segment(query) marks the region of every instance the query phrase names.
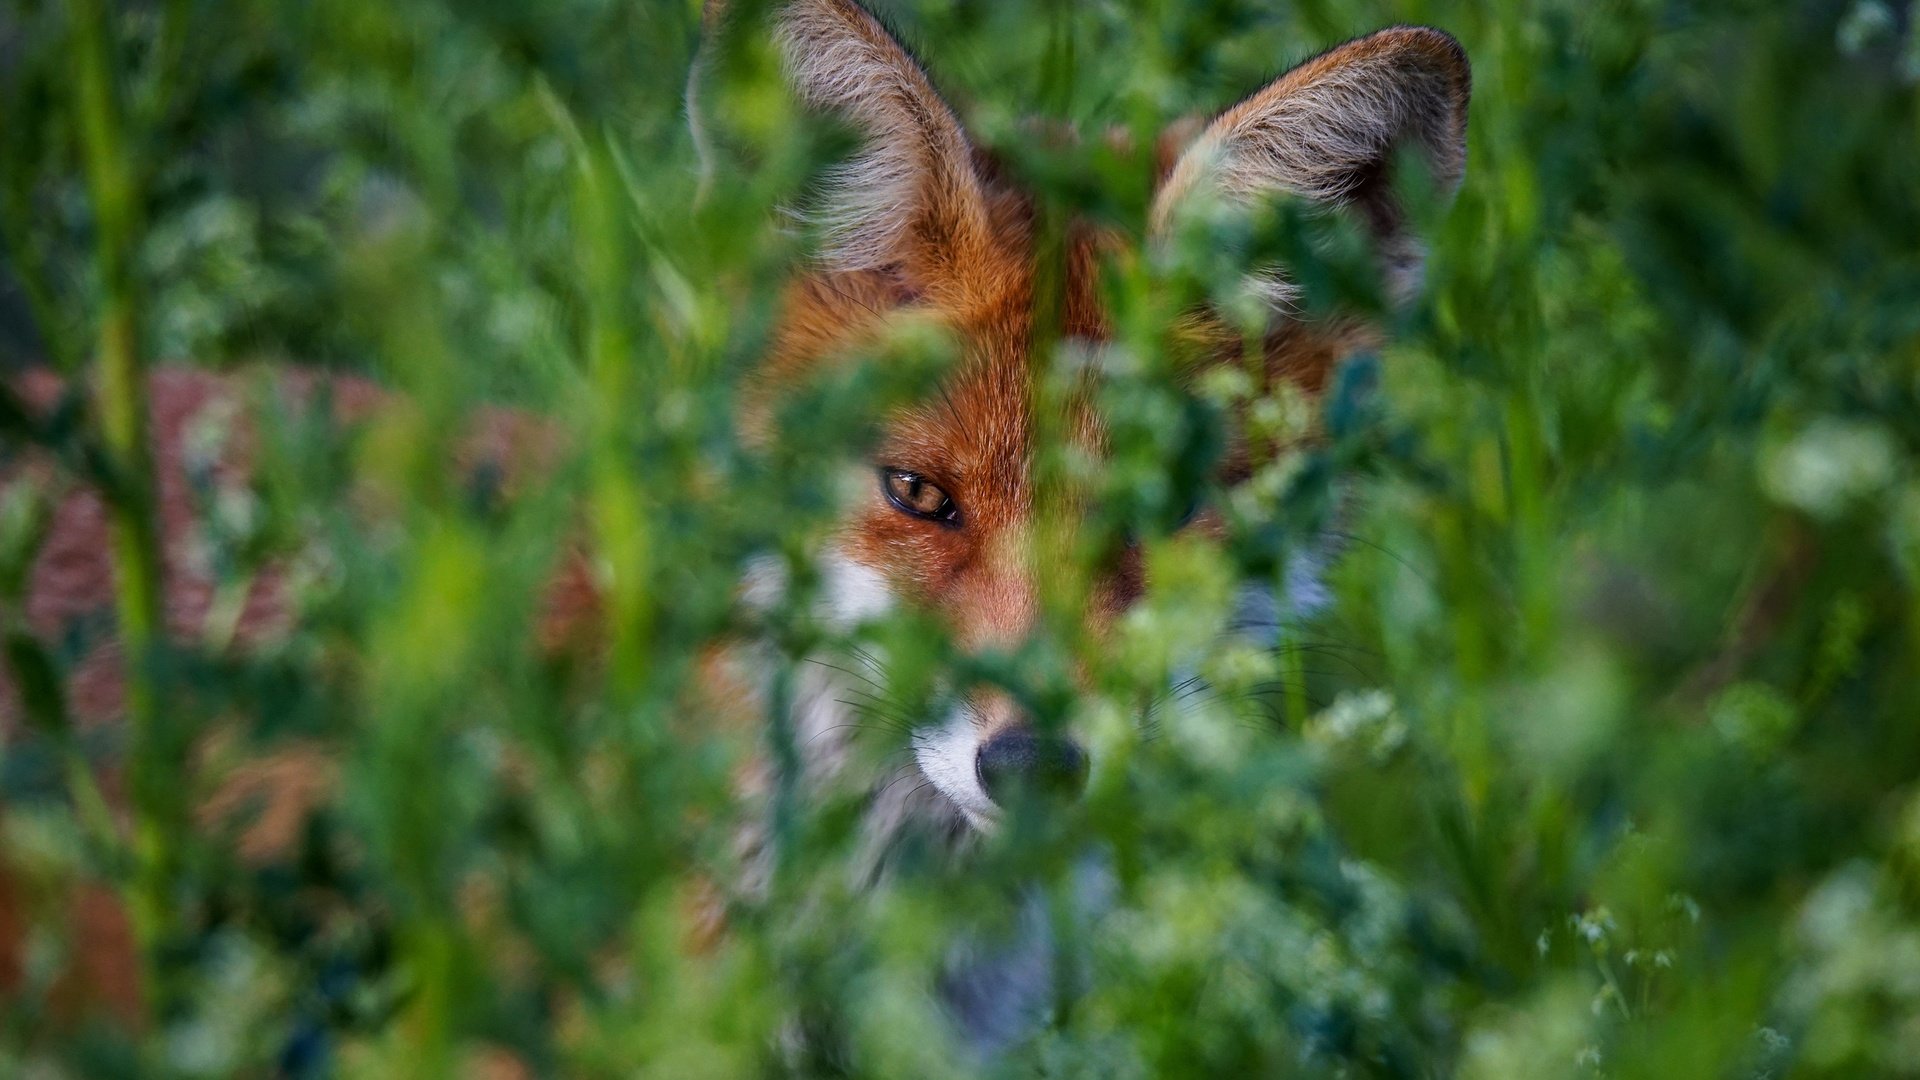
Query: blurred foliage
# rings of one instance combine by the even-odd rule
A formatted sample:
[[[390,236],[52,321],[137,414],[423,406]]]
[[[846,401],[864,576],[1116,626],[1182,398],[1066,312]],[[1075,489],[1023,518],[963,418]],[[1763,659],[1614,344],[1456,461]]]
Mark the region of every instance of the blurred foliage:
[[[242,756],[298,743],[329,748],[341,779],[288,858],[243,860],[229,831],[183,830],[144,1025],[62,1021],[47,980],[69,950],[54,903],[31,936],[20,993],[0,1007],[0,1073],[37,1076],[412,1075],[842,1075],[1847,1076],[1920,1074],[1920,260],[1920,8],[1893,0],[1142,0],[1036,4],[929,0],[887,6],[971,124],[1052,207],[1141,229],[1148,194],[1137,170],[1022,136],[1034,114],[1151,136],[1175,118],[1220,107],[1316,49],[1394,21],[1433,23],[1459,36],[1475,65],[1467,183],[1451,209],[1433,211],[1428,289],[1382,355],[1352,363],[1320,407],[1330,438],[1277,460],[1230,496],[1204,487],[1209,439],[1230,409],[1278,426],[1301,401],[1254,401],[1229,377],[1188,399],[1162,356],[1163,290],[1220,288],[1219,258],[1112,267],[1117,328],[1103,402],[1119,436],[1099,469],[1110,526],[1142,536],[1154,587],[1105,648],[1062,632],[989,673],[1095,746],[1094,786],[1083,808],[954,860],[906,858],[880,889],[860,886],[862,783],[773,785],[772,883],[733,902],[717,940],[700,923],[744,818],[734,779],[761,736],[708,724],[693,691],[703,648],[740,631],[767,639],[777,703],[813,654],[884,649],[892,701],[923,704],[954,662],[936,630],[909,614],[841,635],[809,614],[809,575],[860,420],[938,374],[938,341],[813,387],[785,415],[796,446],[774,456],[739,442],[736,390],[764,344],[778,283],[808,247],[782,213],[847,143],[794,113],[763,41],[748,35],[704,87],[726,168],[702,183],[682,104],[701,16],[689,1],[141,0],[105,12],[138,220],[131,285],[149,359],[236,372],[268,417],[246,505],[208,508],[224,583],[289,566],[296,629],[260,651],[183,643],[154,663],[177,732],[228,731]],[[86,366],[106,304],[70,57],[87,5],[9,0],[0,16],[0,369]],[[995,1057],[971,1057],[943,1024],[932,989],[950,941],[1028,889],[1066,891],[1085,850],[1115,867],[1108,909],[1059,943],[1071,959],[1052,1025]],[[121,876],[61,755],[123,765],[125,741],[62,733],[56,674],[76,647],[9,637],[8,662],[41,722],[6,730],[0,845],[43,894]],[[1212,647],[1240,578],[1270,577],[1331,507],[1347,491],[1332,610],[1267,647]],[[569,440],[542,482],[494,501],[445,464],[464,417],[495,403],[547,417]],[[532,646],[543,584],[560,554],[584,544],[599,572],[612,629],[600,660],[568,662]],[[276,401],[259,372],[289,363],[372,375],[418,407],[343,432]],[[37,513],[17,488],[0,508],[2,602],[15,603]],[[734,594],[749,556],[783,559],[797,588],[775,611],[743,611]],[[39,441],[83,469],[85,432],[5,416],[6,456]],[[1167,534],[1196,497],[1227,505],[1235,526],[1218,545]],[[1140,721],[1192,662],[1217,691]],[[902,736],[860,732],[860,764],[883,772]],[[1304,281],[1341,281],[1282,235]],[[772,760],[793,756],[776,709]]]

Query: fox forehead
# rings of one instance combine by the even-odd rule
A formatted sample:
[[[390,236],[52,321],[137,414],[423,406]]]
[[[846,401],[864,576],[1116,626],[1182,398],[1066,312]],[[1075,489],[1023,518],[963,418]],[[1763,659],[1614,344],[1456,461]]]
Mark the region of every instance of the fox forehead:
[[[1022,221],[1003,222],[998,246],[1002,257],[959,276],[965,288],[932,294],[917,293],[894,271],[821,271],[805,275],[788,290],[772,347],[759,374],[752,411],[764,417],[771,400],[833,365],[847,362],[893,318],[902,315],[930,320],[951,336],[959,353],[934,394],[881,416],[874,463],[919,472],[969,503],[970,521],[989,529],[1030,509],[1029,472],[1037,381],[1044,377],[1045,350],[1035,350],[1034,272],[1031,242]],[[1089,234],[1068,243],[1061,275],[1064,302],[1050,337],[1098,342],[1108,338],[1107,321],[1098,301],[1096,239]],[[1104,432],[1082,392],[1061,403],[1060,429],[1066,438],[1097,450]]]

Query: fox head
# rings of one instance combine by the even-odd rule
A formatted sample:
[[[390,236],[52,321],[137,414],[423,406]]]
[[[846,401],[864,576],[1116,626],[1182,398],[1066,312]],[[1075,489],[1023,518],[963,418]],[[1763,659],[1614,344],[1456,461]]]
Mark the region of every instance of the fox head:
[[[1097,454],[1104,439],[1101,418],[1089,405],[1069,406],[1071,415],[1041,418],[1034,332],[1041,274],[1058,283],[1054,310],[1060,337],[1098,343],[1110,335],[1097,280],[1104,251],[1121,241],[1091,226],[1069,229],[1064,258],[1036,244],[1033,203],[1003,179],[912,56],[875,16],[851,0],[801,0],[778,7],[775,33],[799,100],[850,125],[864,141],[858,155],[835,171],[821,217],[826,249],[789,289],[755,391],[776,394],[858,353],[859,344],[903,312],[940,325],[959,353],[936,394],[885,416],[870,459],[871,491],[849,514],[832,545],[834,607],[858,614],[901,603],[937,612],[960,650],[1016,650],[1035,628],[1041,583],[1069,557],[1037,546],[1033,523],[1043,510],[1073,517],[1074,507],[1043,507],[1035,479],[1035,429],[1041,421]],[[1441,193],[1451,193],[1462,175],[1469,74],[1464,52],[1451,36],[1430,28],[1393,27],[1347,43],[1297,66],[1205,123],[1179,125],[1163,139],[1158,182],[1142,232],[1152,244],[1201,201],[1247,204],[1285,194],[1356,215],[1372,242],[1390,294],[1405,295],[1417,281],[1421,250],[1396,199],[1390,169],[1406,154],[1420,159]],[[989,687],[962,689],[951,715],[919,718],[913,742],[917,765],[931,785],[977,827],[995,821],[1008,787],[1030,780],[1075,787],[1087,768],[1084,751],[1064,734],[1038,732],[1008,695]],[[1266,376],[1313,394],[1342,356],[1373,343],[1375,331],[1353,322],[1316,322],[1285,315],[1286,282],[1275,272],[1249,270],[1259,291],[1279,302],[1264,341]],[[1089,591],[1086,616],[1095,634],[1137,600],[1144,587],[1138,555],[1122,552]],[[1241,336],[1219,322],[1222,358],[1241,355]]]

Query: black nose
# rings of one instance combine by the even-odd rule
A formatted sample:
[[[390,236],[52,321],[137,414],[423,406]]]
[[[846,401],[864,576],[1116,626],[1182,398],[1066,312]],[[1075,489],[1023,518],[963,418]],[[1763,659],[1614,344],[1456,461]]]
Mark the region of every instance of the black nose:
[[[1085,755],[1071,739],[1040,735],[1023,726],[999,732],[980,747],[976,757],[977,776],[983,788],[995,803],[1004,807],[1022,793],[1066,797],[1078,795],[1085,785],[1088,770]]]

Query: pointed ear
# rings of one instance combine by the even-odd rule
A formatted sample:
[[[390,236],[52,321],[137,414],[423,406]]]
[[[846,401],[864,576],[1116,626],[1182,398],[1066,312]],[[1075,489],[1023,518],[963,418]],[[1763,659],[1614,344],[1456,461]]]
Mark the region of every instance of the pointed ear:
[[[849,122],[865,141],[859,156],[834,170],[822,215],[829,245],[824,260],[832,269],[855,270],[898,266],[933,279],[979,263],[990,242],[989,210],[982,182],[973,164],[973,150],[956,117],[912,56],[876,17],[852,0],[797,0],[779,8],[776,33],[790,81],[803,103]]]
[[[1183,209],[1203,191],[1232,203],[1250,203],[1284,193],[1358,210],[1375,236],[1391,296],[1402,300],[1417,290],[1423,252],[1417,238],[1408,234],[1403,210],[1396,200],[1390,169],[1401,150],[1417,152],[1442,196],[1450,196],[1461,181],[1465,162],[1465,130],[1470,81],[1468,61],[1459,43],[1444,31],[1422,27],[1393,27],[1342,45],[1298,66],[1215,118],[1178,156],[1151,206],[1151,232],[1163,235]],[[1266,282],[1283,302],[1291,291],[1282,281]]]

